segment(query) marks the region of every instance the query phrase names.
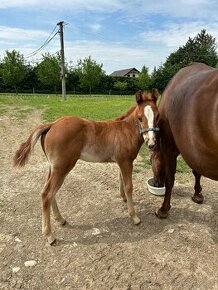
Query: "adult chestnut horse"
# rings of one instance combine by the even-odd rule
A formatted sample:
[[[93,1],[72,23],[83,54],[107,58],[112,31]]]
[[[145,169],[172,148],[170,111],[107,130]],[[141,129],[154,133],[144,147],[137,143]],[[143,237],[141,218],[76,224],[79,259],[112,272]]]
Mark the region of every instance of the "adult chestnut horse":
[[[195,192],[192,198],[195,202],[200,203],[204,200],[201,192],[200,179],[201,175],[214,180],[218,180],[218,70],[201,63],[194,63],[182,69],[174,76],[167,86],[163,94],[159,107],[159,115],[160,139],[159,146],[154,151],[152,158],[154,173],[156,176],[156,181],[160,182],[164,181],[166,189],[165,196],[162,206],[155,214],[161,218],[166,217],[170,208],[171,191],[174,184],[177,157],[180,153],[186,162],[191,168],[195,177]],[[161,158],[164,164],[165,173],[164,175]]]
[[[14,165],[20,167],[25,165],[32,150],[40,136],[42,148],[49,162],[49,172],[46,183],[42,192],[42,231],[51,245],[55,242],[55,238],[52,234],[50,220],[50,208],[52,207],[54,218],[63,226],[66,222],[61,215],[56,202],[55,195],[62,184],[66,176],[75,165],[78,159],[90,162],[116,162],[120,169],[120,194],[127,203],[128,211],[135,224],[139,224],[140,220],[135,212],[132,197],[132,176],[133,162],[137,155],[140,148],[144,141],[147,143],[150,148],[154,146],[156,140],[155,135],[157,130],[156,123],[158,112],[155,101],[156,97],[156,92],[154,89],[151,95],[141,91],[136,94],[136,99],[137,105],[131,109],[125,114],[112,121],[97,122],[76,117],[64,117],[52,123],[42,125],[35,129],[26,142],[21,145],[14,157]]]

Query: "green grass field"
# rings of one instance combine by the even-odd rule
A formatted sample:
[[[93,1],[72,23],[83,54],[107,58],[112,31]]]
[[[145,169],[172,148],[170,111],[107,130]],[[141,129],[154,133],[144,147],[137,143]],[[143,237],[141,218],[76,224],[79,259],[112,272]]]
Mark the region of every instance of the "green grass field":
[[[93,96],[83,96],[69,95],[66,101],[63,100],[60,95],[23,94],[18,95],[0,94],[0,115],[6,115],[10,113],[11,116],[18,119],[22,119],[34,110],[42,110],[42,116],[45,122],[54,120],[65,115],[72,115],[95,120],[109,120],[115,118],[126,111],[135,104],[134,96],[107,96],[103,95]],[[144,159],[144,166],[151,168],[150,162],[148,156],[149,156],[148,149],[143,145],[139,153]],[[186,173],[191,171],[182,158],[179,158],[177,164],[177,172]]]
[[[25,111],[27,112],[33,110],[38,109],[43,111],[43,119],[46,121],[51,121],[65,115],[73,115],[91,119],[96,120],[107,120],[112,119],[116,117],[126,111],[127,109],[135,104],[134,96],[68,96],[68,98],[65,102],[60,96],[50,95],[20,95],[16,96],[4,95],[0,95],[0,102],[1,108],[0,113],[4,111],[6,106],[13,107],[15,116],[21,111]]]

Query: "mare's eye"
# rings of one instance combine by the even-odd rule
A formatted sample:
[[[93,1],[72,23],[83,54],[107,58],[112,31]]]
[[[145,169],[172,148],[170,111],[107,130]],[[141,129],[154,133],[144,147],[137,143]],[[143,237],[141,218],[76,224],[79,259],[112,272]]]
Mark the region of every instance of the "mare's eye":
[[[142,122],[142,118],[140,117],[137,119],[141,122]]]

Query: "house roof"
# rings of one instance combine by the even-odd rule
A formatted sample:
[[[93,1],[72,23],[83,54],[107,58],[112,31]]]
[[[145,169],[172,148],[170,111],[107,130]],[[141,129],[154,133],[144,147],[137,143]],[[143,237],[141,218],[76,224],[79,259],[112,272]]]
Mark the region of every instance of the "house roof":
[[[141,73],[135,68],[130,68],[128,69],[127,69],[115,71],[111,74],[109,75],[111,76],[115,76],[120,77],[125,76],[130,73],[133,72]]]

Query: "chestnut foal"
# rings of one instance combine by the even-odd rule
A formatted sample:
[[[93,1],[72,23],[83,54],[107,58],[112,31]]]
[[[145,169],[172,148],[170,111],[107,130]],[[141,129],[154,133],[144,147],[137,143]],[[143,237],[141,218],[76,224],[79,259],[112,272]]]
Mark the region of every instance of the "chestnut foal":
[[[155,144],[155,132],[160,129],[155,127],[158,114],[158,110],[156,106],[154,95],[157,92],[154,90],[150,95],[143,91],[139,91],[136,95],[136,106],[132,108],[125,114],[112,121],[105,121],[99,122],[68,116],[63,117],[52,123],[42,125],[35,129],[26,142],[21,144],[14,157],[14,166],[21,167],[25,165],[32,150],[40,136],[42,148],[49,162],[49,170],[48,177],[42,192],[42,231],[51,245],[55,242],[55,238],[52,233],[50,221],[50,208],[52,207],[54,217],[62,226],[67,222],[61,215],[56,202],[55,196],[62,184],[66,176],[74,167],[78,159],[90,162],[116,162],[120,169],[120,192],[124,201],[127,201],[128,213],[132,217],[134,224],[139,224],[140,220],[135,212],[132,197],[132,176],[133,162],[137,155],[140,148],[144,140],[151,149]]]

